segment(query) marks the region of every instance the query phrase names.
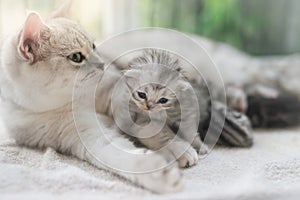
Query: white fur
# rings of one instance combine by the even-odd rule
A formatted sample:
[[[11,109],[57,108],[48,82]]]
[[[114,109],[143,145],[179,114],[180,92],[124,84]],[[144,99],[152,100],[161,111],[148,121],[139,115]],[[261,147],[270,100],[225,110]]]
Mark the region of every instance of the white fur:
[[[99,113],[95,113],[90,107],[90,103],[85,96],[86,92],[91,92],[102,72],[102,64],[97,54],[92,53],[92,40],[78,25],[71,21],[61,18],[55,18],[46,22],[47,26],[42,28],[43,32],[38,34],[37,38],[33,37],[39,48],[30,50],[28,46],[22,50],[39,60],[34,61],[25,58],[23,52],[18,50],[21,42],[20,35],[22,31],[5,40],[1,50],[0,83],[1,100],[0,111],[7,130],[18,144],[36,148],[51,147],[64,154],[71,154],[100,168],[111,171],[128,179],[139,185],[158,193],[172,192],[179,191],[182,187],[180,170],[174,165],[151,173],[132,174],[123,171],[143,172],[166,166],[167,162],[163,156],[142,148],[137,148],[126,138],[117,131],[110,119]],[[65,57],[77,51],[82,52],[89,59],[82,64],[78,65],[70,61]],[[97,103],[97,110],[102,111],[106,110],[107,102]],[[114,145],[121,146],[123,150],[116,149]],[[74,86],[78,93],[74,96],[73,92]],[[124,171],[117,170],[118,166]],[[78,82],[74,83],[77,76]],[[100,99],[103,94],[99,93]],[[98,130],[100,125],[102,131]],[[98,122],[95,124],[95,117]],[[140,156],[135,156],[137,152]]]

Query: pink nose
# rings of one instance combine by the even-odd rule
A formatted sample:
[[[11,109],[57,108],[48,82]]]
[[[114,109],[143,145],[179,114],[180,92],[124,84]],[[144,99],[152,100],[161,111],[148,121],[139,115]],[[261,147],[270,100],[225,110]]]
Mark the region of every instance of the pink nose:
[[[153,108],[154,104],[154,102],[150,101],[148,103],[147,101],[147,106],[148,110],[151,110]]]

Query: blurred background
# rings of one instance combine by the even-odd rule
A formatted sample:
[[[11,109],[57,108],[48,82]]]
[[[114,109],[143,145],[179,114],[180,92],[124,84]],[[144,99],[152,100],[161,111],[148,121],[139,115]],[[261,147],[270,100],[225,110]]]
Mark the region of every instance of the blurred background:
[[[95,36],[98,41],[117,33],[127,30],[140,27],[163,27],[200,35],[208,37],[218,41],[223,41],[251,54],[255,55],[286,54],[295,53],[300,51],[300,0],[183,0],[80,0],[76,0],[72,12],[75,19],[79,20],[84,27]],[[1,38],[21,26],[24,22],[26,14],[26,10],[37,10],[45,19],[56,8],[64,2],[63,0],[0,0],[0,34]]]

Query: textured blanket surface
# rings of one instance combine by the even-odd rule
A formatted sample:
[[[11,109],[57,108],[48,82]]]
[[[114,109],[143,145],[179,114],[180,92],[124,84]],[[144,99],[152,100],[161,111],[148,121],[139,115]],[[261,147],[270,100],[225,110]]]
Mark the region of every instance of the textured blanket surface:
[[[183,170],[185,188],[181,193],[162,195],[157,195],[135,186],[123,179],[92,166],[75,158],[59,154],[50,148],[42,150],[31,149],[17,146],[14,141],[8,137],[2,129],[0,135],[0,199],[68,199],[147,199],[298,199],[300,195],[300,128],[288,129],[290,130],[260,131],[255,131],[255,145],[249,149],[232,149],[217,147],[205,158],[199,161],[197,166]]]
[[[59,154],[50,148],[42,150],[32,149],[17,146],[14,141],[8,137],[0,124],[0,200],[13,199],[29,200],[34,199],[68,199],[72,200],[81,199],[89,200],[98,199],[120,199],[124,200],[145,199],[183,199],[206,199],[210,200],[221,199],[265,199],[299,199],[300,195],[300,128],[280,130],[263,130],[255,131],[254,138],[254,147],[247,149],[214,148],[207,157],[199,161],[198,165],[189,169],[183,169],[183,175],[185,188],[181,193],[162,195],[154,194],[136,186],[117,176],[103,170],[98,169],[86,163],[75,158]],[[224,66],[224,70],[221,72],[225,80],[234,74],[231,69],[247,67],[249,63],[253,66],[259,65],[261,61],[252,58],[228,46],[201,39],[201,42],[212,55],[217,64]],[[245,79],[238,74],[235,79]]]

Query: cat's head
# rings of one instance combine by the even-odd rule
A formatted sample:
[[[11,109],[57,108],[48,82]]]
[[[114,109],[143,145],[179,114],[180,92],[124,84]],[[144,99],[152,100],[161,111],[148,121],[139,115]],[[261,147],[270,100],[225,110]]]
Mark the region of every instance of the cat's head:
[[[102,70],[103,66],[102,60],[95,57],[93,39],[78,23],[63,17],[66,15],[60,15],[57,11],[50,20],[43,21],[37,12],[31,12],[28,16],[22,29],[3,43],[1,54],[1,66],[2,70],[1,80],[5,80],[3,86],[1,86],[2,94],[8,98],[12,99],[22,106],[32,110],[42,111],[59,107],[68,102],[72,97],[72,90],[77,72],[84,69],[88,73],[97,73]],[[88,61],[92,60],[92,64]]]
[[[163,66],[155,64],[151,64],[147,65],[129,69],[125,74],[125,80],[131,94],[131,100],[142,110],[148,112],[156,112],[162,110],[162,109],[167,110],[173,108],[178,101],[178,96],[189,87],[186,81],[184,80],[179,72]]]

